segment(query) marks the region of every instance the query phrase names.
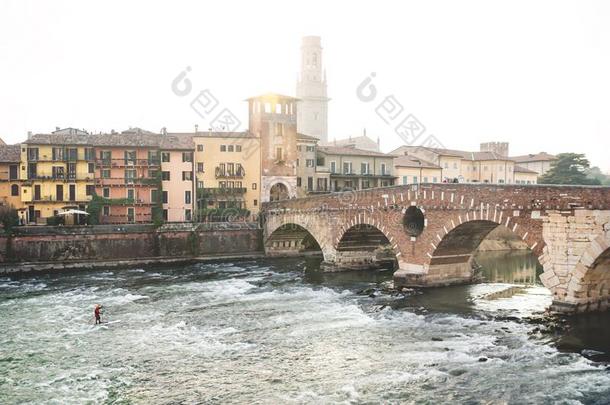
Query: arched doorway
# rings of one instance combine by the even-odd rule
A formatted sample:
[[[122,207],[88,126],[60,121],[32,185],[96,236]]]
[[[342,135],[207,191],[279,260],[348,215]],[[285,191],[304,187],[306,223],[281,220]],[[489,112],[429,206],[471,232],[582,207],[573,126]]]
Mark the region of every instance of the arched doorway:
[[[289,194],[288,189],[286,185],[278,182],[271,187],[270,192],[270,201],[277,201],[284,200],[289,198]]]

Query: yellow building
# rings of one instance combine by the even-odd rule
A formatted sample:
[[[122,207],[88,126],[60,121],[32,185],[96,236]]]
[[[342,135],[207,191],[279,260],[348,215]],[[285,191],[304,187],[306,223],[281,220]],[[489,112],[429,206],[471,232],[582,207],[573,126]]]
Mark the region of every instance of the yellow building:
[[[425,160],[439,166],[442,171],[441,177],[443,182],[477,183],[476,182],[506,184],[514,184],[515,180],[514,173],[515,162],[509,158],[493,151],[484,151],[474,152],[417,146],[402,146],[391,152],[394,156],[410,156]]]
[[[442,171],[441,167],[433,163],[411,156],[406,156],[404,155],[394,158],[394,175],[398,177],[398,184],[405,185],[409,184],[430,183],[442,182]]]
[[[329,191],[336,191],[357,190],[395,185],[396,176],[393,174],[394,168],[392,155],[350,147],[318,146],[317,151],[317,170],[321,180],[328,176],[329,180]]]
[[[20,145],[6,145],[2,142],[0,146],[0,205],[9,207],[11,206],[15,208],[20,212],[22,218],[24,214],[20,195],[21,191],[21,183],[19,175],[20,151]]]
[[[297,185],[297,197],[305,197],[308,193],[322,191],[327,191],[328,187],[328,176],[317,176],[316,169],[316,152],[318,139],[314,137],[299,133],[297,133],[297,158],[296,163]]]
[[[462,172],[461,177],[466,182],[475,182],[507,184],[514,184],[514,162],[507,158],[496,155],[492,152],[471,152],[471,159],[464,159],[462,162]]]
[[[433,165],[440,167],[442,172],[439,177],[439,182],[452,182],[456,179],[459,179],[462,174],[462,162],[464,158],[464,154],[457,151],[417,146],[408,146],[404,145],[389,153],[395,156],[407,156],[422,160]]]
[[[28,223],[46,223],[48,218],[54,217],[63,210],[72,208],[85,209],[95,190],[94,180],[95,164],[95,157],[94,150],[89,144],[89,135],[81,131],[69,129],[47,134],[41,134],[33,135],[21,145],[20,158],[21,163],[19,176],[24,181],[21,190],[21,200],[27,208],[26,219]]]
[[[224,219],[247,218],[246,211],[252,216],[258,214],[260,207],[261,170],[260,149],[260,139],[248,132],[198,132],[192,134],[195,150],[194,166],[196,181],[196,199],[195,220],[220,220]]]
[[[537,184],[537,179],[539,175],[538,171],[525,168],[519,165],[515,165],[514,170],[515,184]]]
[[[514,160],[518,165],[525,169],[532,170],[538,173],[539,177],[543,175],[550,170],[553,163],[557,160],[556,156],[549,154],[545,152],[540,152],[536,154],[531,154],[511,157],[510,159]]]

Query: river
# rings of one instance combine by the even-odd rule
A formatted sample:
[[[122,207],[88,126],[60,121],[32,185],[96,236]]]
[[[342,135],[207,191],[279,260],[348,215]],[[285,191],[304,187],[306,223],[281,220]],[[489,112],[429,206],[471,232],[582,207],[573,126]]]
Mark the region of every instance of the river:
[[[539,269],[534,258],[525,253],[486,253],[476,258],[483,267],[485,283],[401,293],[390,291],[391,272],[321,273],[318,259],[274,259],[196,264],[177,267],[74,272],[63,274],[0,278],[0,403],[119,403],[123,404],[210,403],[470,403],[474,404],[527,403],[606,404],[610,402],[610,373],[607,363],[610,350],[610,314],[597,314],[568,318],[560,332],[540,332],[541,326],[527,319],[550,304],[550,293],[536,282]],[[93,304],[103,303],[105,325],[93,326]]]

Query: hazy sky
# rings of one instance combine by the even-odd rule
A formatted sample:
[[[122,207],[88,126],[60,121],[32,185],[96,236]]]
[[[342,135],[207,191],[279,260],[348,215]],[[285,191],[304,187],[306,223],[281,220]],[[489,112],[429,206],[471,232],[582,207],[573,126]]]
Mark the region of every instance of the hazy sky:
[[[10,144],[25,139],[27,132],[51,132],[56,126],[84,128],[91,131],[121,130],[133,125],[151,130],[191,131],[197,123],[202,130],[209,125],[190,108],[190,102],[200,90],[208,89],[246,125],[246,97],[269,91],[294,95],[302,35],[321,35],[330,96],[329,123],[330,139],[361,134],[365,126],[370,137],[380,137],[383,150],[388,151],[402,143],[394,131],[375,114],[376,102],[366,103],[356,97],[356,87],[373,71],[379,98],[393,94],[407,112],[415,115],[447,148],[476,150],[480,141],[510,141],[511,155],[542,151],[586,153],[592,163],[610,172],[610,1],[378,1],[360,2],[302,1],[186,2],[120,1],[89,2],[0,0],[0,137]],[[171,81],[188,66],[193,94],[181,98],[171,91]]]

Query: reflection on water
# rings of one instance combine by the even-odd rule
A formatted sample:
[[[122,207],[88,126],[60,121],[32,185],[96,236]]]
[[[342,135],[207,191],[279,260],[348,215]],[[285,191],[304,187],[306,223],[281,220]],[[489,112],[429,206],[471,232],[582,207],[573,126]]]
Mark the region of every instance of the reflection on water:
[[[475,260],[482,268],[482,274],[485,282],[530,285],[540,285],[539,276],[543,270],[536,257],[528,250],[521,250],[517,251],[498,251],[478,252],[475,256]]]

